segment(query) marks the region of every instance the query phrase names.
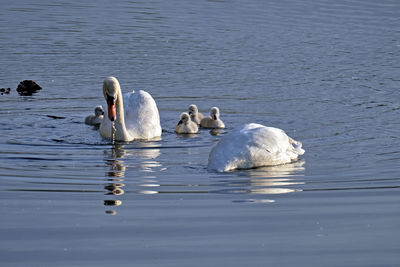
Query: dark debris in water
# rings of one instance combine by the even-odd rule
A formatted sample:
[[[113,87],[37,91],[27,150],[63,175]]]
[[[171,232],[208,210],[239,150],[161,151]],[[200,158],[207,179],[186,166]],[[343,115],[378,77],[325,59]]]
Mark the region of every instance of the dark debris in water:
[[[10,88],[0,88],[0,95],[9,94],[11,90]]]
[[[65,119],[66,117],[57,116],[53,115],[45,115],[48,117],[54,119]]]
[[[31,80],[24,80],[19,83],[17,89],[16,89],[20,96],[30,96],[38,91],[42,89],[42,87],[38,85],[35,81]]]

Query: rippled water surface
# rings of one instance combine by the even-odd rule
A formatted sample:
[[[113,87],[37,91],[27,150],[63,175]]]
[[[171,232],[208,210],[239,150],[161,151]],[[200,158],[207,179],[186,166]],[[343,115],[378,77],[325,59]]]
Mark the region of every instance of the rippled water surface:
[[[400,148],[400,2],[393,0],[375,1],[371,0],[205,1],[7,1],[2,2],[0,12],[0,87],[11,88],[11,93],[0,95],[0,213],[0,266],[351,266],[397,266],[400,261]],[[214,174],[206,169],[209,152],[222,136],[246,122],[255,122],[284,129],[288,135],[302,142],[306,152],[298,162],[287,165]],[[143,88],[152,94],[159,108],[163,133],[162,140],[112,144],[100,137],[97,130],[82,123],[98,104],[105,105],[101,87],[103,79],[111,75],[118,77],[123,91]],[[192,103],[197,104],[201,112],[208,113],[211,106],[218,106],[227,129],[215,132],[204,130],[192,137],[178,136],[173,131],[181,113]],[[19,96],[15,90],[19,82],[26,79],[33,79],[44,88],[32,96]]]

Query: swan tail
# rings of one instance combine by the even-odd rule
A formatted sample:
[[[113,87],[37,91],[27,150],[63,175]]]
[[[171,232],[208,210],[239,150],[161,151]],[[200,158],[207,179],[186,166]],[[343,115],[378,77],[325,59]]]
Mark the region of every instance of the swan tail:
[[[302,147],[302,143],[291,138],[289,138],[289,140],[293,147],[296,154],[301,155],[302,155],[306,152],[305,151]]]

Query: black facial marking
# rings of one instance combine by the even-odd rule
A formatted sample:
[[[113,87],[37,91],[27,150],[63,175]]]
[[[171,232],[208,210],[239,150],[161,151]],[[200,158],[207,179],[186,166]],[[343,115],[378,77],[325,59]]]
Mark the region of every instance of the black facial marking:
[[[107,102],[114,102],[115,101],[115,97],[113,96],[111,96],[107,94]]]

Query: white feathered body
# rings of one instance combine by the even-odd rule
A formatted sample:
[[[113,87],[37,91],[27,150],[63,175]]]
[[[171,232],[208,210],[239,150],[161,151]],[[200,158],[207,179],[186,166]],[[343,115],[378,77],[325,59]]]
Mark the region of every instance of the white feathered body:
[[[159,113],[156,103],[150,94],[140,89],[138,92],[133,91],[128,93],[123,94],[123,105],[125,125],[126,129],[132,140],[137,139],[149,139],[161,136],[162,129],[161,129]],[[106,110],[105,112],[104,119],[100,127],[100,133],[103,138],[111,138],[111,131],[112,123],[109,119]]]
[[[246,169],[264,166],[272,166],[292,162],[297,160],[299,155],[303,155],[305,151],[301,148],[302,144],[287,136],[283,130],[277,128],[269,127],[254,123],[250,123],[236,129],[226,136],[222,138],[216,146],[212,150],[209,157],[208,169],[221,172],[237,169]]]

